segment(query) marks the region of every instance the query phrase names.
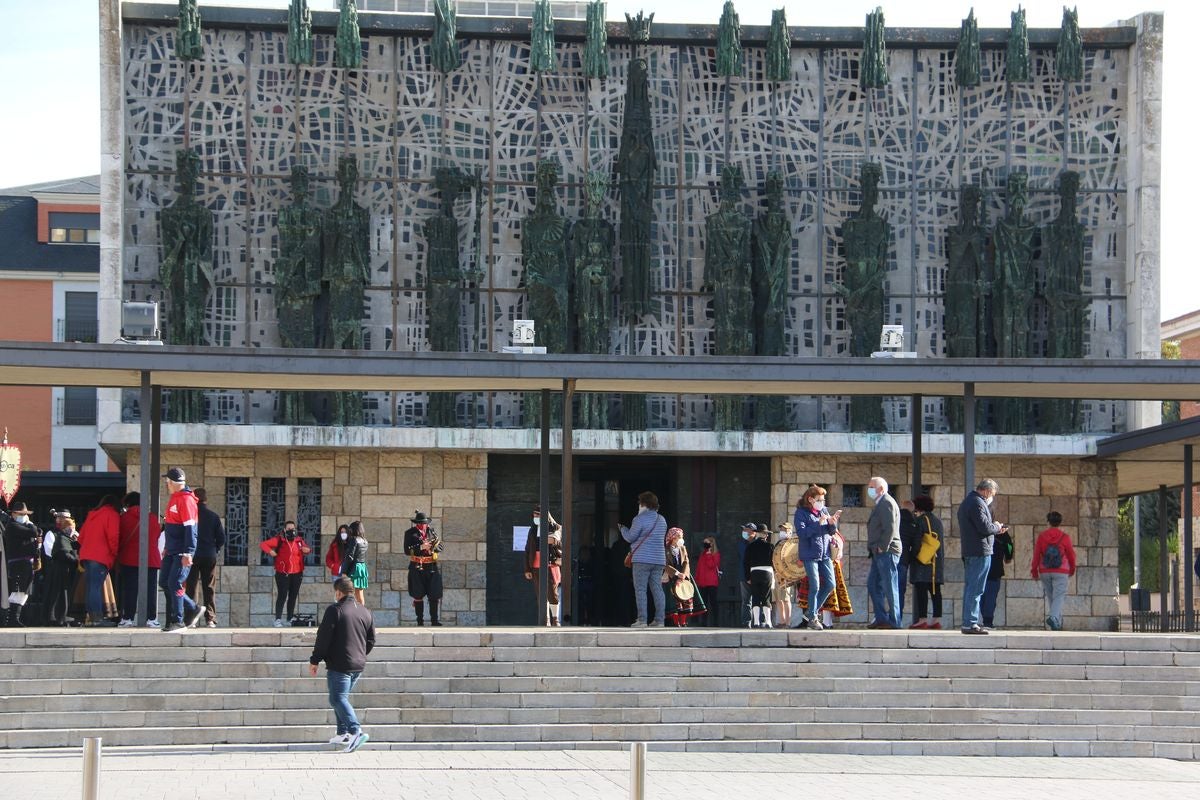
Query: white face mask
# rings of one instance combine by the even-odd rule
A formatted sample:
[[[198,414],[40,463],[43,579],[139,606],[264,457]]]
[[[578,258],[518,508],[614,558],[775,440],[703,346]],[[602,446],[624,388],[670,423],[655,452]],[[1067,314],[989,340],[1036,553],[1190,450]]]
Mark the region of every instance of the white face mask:
[[[989,496],[985,498],[984,497],[986,506],[991,506],[993,502],[994,496]]]
[[[878,490],[873,486],[868,486],[867,491],[868,496],[871,500],[875,500],[878,496]]]
[[[340,535],[340,539],[344,541],[348,539],[348,533],[344,531],[339,534]]]
[[[13,518],[16,522],[24,524],[28,522],[29,518],[28,515],[14,515]]]
[[[741,535],[743,539],[748,541],[751,537],[752,536],[751,532],[747,531],[743,531],[742,530]]]
[[[536,527],[537,526],[538,526],[540,522],[540,518],[536,516],[535,515],[532,519],[532,525]]]
[[[818,512],[823,511],[826,507],[825,501],[817,501],[813,503],[813,509]]]

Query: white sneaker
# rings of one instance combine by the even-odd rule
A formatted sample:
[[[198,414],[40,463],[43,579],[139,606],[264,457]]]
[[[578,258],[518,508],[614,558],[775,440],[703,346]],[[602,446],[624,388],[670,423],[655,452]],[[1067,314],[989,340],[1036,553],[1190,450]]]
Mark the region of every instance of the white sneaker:
[[[280,628],[284,627],[284,623],[283,623],[282,619],[275,619],[273,625],[276,628]]]
[[[160,622],[156,619],[151,619],[146,621],[146,628],[152,628],[156,629],[160,628]]]
[[[122,628],[134,627],[136,623],[132,620],[128,619],[121,619],[117,626],[117,627]]]
[[[647,623],[639,619],[630,625],[630,628],[644,628],[648,627]]]
[[[647,627],[655,628],[659,628],[663,627],[663,622],[658,620],[654,620],[649,623]]]
[[[329,739],[328,743],[332,745],[348,745],[353,737],[351,733],[345,733],[343,734],[337,734]]]
[[[370,737],[365,731],[360,730],[357,734],[352,736],[345,747],[344,752],[350,753],[355,751],[368,741]]]

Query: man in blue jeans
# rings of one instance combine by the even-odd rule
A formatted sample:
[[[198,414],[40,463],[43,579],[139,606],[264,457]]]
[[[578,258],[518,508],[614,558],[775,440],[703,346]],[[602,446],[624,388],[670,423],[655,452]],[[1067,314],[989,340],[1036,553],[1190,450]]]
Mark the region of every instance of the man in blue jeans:
[[[960,504],[957,514],[958,527],[961,538],[961,549],[964,565],[964,588],[961,633],[980,635],[989,633],[981,624],[980,609],[981,601],[990,567],[996,534],[1007,531],[1008,527],[995,521],[990,507],[998,490],[998,485],[994,480],[984,479]]]
[[[873,507],[867,525],[867,542],[871,559],[868,581],[868,588],[874,609],[874,619],[867,627],[873,629],[899,629],[901,620],[901,613],[899,600],[898,567],[901,553],[900,524],[899,508],[896,502],[888,493],[888,484],[882,477],[870,477],[867,488],[867,496]]]
[[[343,575],[334,582],[336,602],[326,608],[317,633],[316,641],[309,663],[309,674],[316,678],[320,661],[326,663],[328,697],[337,719],[337,734],[329,740],[330,744],[343,745],[346,752],[353,752],[369,740],[369,736],[361,728],[355,712],[349,701],[349,696],[365,668],[366,658],[375,645],[375,631],[371,611],[356,603],[354,596],[355,587],[350,577]]]
[[[186,594],[185,585],[197,546],[198,516],[197,500],[186,484],[186,476],[182,468],[172,467],[164,476],[169,497],[163,525],[164,547],[159,582],[166,600],[166,622],[160,630],[181,633],[189,628],[199,611],[197,604]]]

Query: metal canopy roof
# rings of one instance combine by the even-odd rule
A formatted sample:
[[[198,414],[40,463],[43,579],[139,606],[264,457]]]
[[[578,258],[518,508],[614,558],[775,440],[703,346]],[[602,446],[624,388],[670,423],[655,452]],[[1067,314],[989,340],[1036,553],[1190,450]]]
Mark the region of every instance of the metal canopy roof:
[[[1118,473],[1118,493],[1123,496],[1155,491],[1161,486],[1174,488],[1184,485],[1185,445],[1192,445],[1193,474],[1200,475],[1200,470],[1195,470],[1195,465],[1200,465],[1200,416],[1175,422],[1115,435],[1098,441],[1096,447],[1096,458],[1116,461]]]
[[[895,395],[963,396],[965,383],[974,383],[976,396],[1132,400],[1184,400],[1200,398],[1200,361],[1141,360],[781,358],[755,357],[639,357],[608,355],[534,355],[495,353],[419,353],[58,343],[0,342],[0,384],[56,386],[140,387],[142,372],[149,372],[151,384],[167,388],[404,391],[481,391],[562,390],[564,380],[573,379],[578,392],[620,392],[664,394]]]

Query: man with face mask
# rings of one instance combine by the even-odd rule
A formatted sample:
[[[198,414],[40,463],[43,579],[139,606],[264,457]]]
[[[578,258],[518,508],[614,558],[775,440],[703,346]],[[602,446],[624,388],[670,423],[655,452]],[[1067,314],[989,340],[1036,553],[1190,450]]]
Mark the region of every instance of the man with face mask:
[[[964,564],[964,589],[961,633],[967,634],[988,634],[987,630],[981,625],[981,601],[992,558],[995,535],[1008,530],[1007,526],[995,521],[990,507],[998,490],[998,485],[994,480],[984,479],[961,503],[957,513],[958,527],[961,538],[961,551]]]
[[[21,617],[22,610],[28,599],[34,573],[34,568],[38,555],[38,546],[41,539],[41,531],[30,520],[30,511],[24,503],[17,503],[6,513],[0,509],[0,522],[3,526],[4,550],[6,561],[9,596],[9,606],[7,618],[2,623],[9,627],[24,627]]]
[[[69,510],[51,511],[55,516],[55,531],[47,532],[43,542],[43,568],[45,575],[45,599],[43,603],[43,625],[56,627],[67,625],[70,602],[79,565],[79,535],[75,528],[75,522]]]
[[[899,529],[900,521],[899,507],[894,499],[888,493],[888,483],[882,477],[871,477],[867,485],[868,506],[873,507],[868,521],[867,540],[871,562],[868,580],[868,588],[874,609],[874,620],[866,627],[874,629],[896,629],[900,628],[901,614],[899,599],[898,568],[902,548]]]

